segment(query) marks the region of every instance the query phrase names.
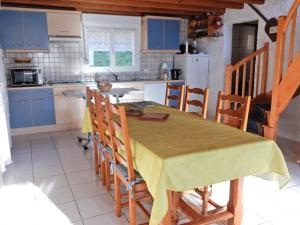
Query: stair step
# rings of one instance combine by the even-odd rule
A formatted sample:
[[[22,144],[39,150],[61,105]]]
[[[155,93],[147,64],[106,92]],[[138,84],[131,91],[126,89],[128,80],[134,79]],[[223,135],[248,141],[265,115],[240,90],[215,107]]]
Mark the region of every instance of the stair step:
[[[263,124],[255,118],[249,117],[248,121],[247,130],[248,132],[256,134],[263,136],[263,127],[262,129]]]
[[[263,124],[267,124],[268,122],[268,113],[271,108],[271,105],[269,104],[253,104],[252,107],[252,109],[250,113],[250,117],[255,118],[255,120],[256,120]]]

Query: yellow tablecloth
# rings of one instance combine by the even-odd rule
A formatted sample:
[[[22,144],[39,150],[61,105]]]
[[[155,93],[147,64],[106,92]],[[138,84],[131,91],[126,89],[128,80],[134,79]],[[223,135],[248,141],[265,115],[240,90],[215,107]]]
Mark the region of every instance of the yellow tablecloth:
[[[154,106],[146,109],[145,112],[162,112],[171,114],[166,122],[157,122],[141,121],[134,118],[128,118],[128,124],[135,166],[145,180],[154,200],[150,221],[150,224],[157,225],[162,220],[168,209],[167,190],[181,191],[190,190],[196,187],[208,185],[252,175],[262,175],[264,179],[278,180],[281,187],[285,185],[289,179],[289,173],[281,151],[275,142],[266,139],[259,136],[244,132],[237,129],[210,121],[201,119],[193,115],[181,112],[180,111],[162,106]],[[85,124],[89,123],[88,115],[85,119]]]

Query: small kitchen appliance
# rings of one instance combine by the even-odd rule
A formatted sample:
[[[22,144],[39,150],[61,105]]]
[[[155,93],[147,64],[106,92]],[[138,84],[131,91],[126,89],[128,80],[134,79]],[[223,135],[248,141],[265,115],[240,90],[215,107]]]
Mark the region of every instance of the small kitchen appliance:
[[[174,80],[179,80],[180,74],[181,76],[182,70],[180,69],[171,69],[171,79]]]
[[[12,67],[14,68],[10,68],[10,74],[11,82],[11,86],[34,86],[43,85],[43,78],[42,74],[41,69],[40,69],[36,67],[21,67],[23,68],[17,67]]]
[[[165,62],[163,62],[161,66],[160,77],[160,79],[164,80],[168,80],[170,77],[170,71],[167,63]]]

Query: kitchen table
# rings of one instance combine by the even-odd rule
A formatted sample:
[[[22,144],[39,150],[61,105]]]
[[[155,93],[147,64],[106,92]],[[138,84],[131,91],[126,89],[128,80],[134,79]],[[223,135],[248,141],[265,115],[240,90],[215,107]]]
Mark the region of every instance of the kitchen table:
[[[241,196],[242,182],[242,178],[251,175],[258,175],[265,179],[278,181],[281,188],[289,181],[289,173],[281,151],[275,142],[253,134],[244,132],[238,129],[211,121],[202,119],[194,115],[163,106],[157,105],[145,108],[144,112],[157,112],[170,114],[169,118],[164,122],[142,121],[128,116],[128,125],[131,142],[135,168],[142,176],[146,182],[154,201],[150,220],[150,224],[156,225],[161,222],[168,211],[168,190],[177,191],[179,192],[226,181],[231,181],[231,199],[228,205],[228,209],[237,220],[228,224],[239,225],[242,212]],[[85,124],[90,124],[88,114],[85,119]]]

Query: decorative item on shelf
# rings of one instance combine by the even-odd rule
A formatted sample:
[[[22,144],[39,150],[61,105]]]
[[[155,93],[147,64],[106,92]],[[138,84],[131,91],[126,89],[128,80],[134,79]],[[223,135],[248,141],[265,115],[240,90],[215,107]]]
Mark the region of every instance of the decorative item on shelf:
[[[188,26],[188,38],[195,39],[203,37],[215,37],[222,36],[222,30],[223,24],[222,19],[219,15],[213,14],[207,14],[201,16],[195,17],[191,19],[189,19]]]
[[[109,92],[111,90],[112,86],[112,84],[107,80],[103,80],[105,79],[97,81],[95,82],[97,82],[97,86],[100,91],[103,92]]]
[[[28,57],[18,57],[13,59],[16,61],[14,62],[19,63],[30,63],[32,60],[32,58]]]

